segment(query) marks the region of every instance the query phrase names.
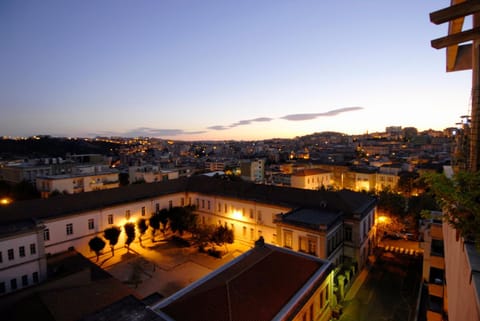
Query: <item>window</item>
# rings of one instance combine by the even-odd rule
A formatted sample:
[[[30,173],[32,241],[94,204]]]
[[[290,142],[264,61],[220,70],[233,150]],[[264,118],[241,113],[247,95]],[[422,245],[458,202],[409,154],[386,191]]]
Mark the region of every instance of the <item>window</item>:
[[[157,212],[161,211],[160,210],[160,203],[156,203],[155,206],[156,213]]]
[[[3,256],[1,250],[0,252],[0,263],[4,262],[3,261]]]
[[[24,246],[20,246],[19,249],[19,256],[21,257],[25,257],[25,248]]]
[[[17,288],[17,281],[16,279],[12,279],[11,278],[10,283],[11,290],[16,290]]]
[[[291,249],[293,245],[293,239],[292,232],[290,231],[285,231],[284,234],[284,246]]]
[[[131,214],[130,210],[126,210],[125,213],[125,219],[128,220],[130,219]]]
[[[200,208],[200,201],[197,197],[196,199],[196,207],[199,208]]]
[[[8,260],[14,260],[14,250],[12,249],[8,249]]]
[[[46,241],[50,240],[50,236],[49,229],[47,228],[45,229],[44,230],[43,235],[44,241]]]
[[[227,205],[225,202],[224,207],[224,212],[227,213]]]
[[[38,283],[39,281],[38,272],[34,272],[33,271],[32,276],[33,283]]]
[[[89,230],[93,230],[94,228],[94,219],[88,219],[88,228]]]
[[[317,255],[316,249],[317,245],[317,241],[316,238],[310,238],[309,236],[308,241],[308,247],[307,251],[308,253],[313,255]]]
[[[28,275],[23,275],[22,278],[22,285],[23,287],[28,286]]]
[[[142,208],[141,206],[141,216],[145,216],[146,212],[146,209],[144,205]],[[182,204],[183,202],[183,197],[182,199]]]
[[[344,228],[344,235],[345,241],[347,241],[351,242],[352,240],[352,226],[346,225]]]
[[[262,221],[262,214],[260,210],[259,211],[258,209],[257,214],[258,221]]]
[[[243,236],[245,239],[246,235],[247,231],[246,233],[247,230],[245,226],[243,226]]]
[[[205,200],[202,199],[202,208],[205,208]]]
[[[181,199],[181,205],[182,207],[185,206],[185,200],[183,196]]]
[[[320,309],[323,309],[324,305],[324,293],[322,290],[320,293]]]
[[[218,203],[218,212],[221,212],[221,203]]]
[[[312,321],[314,320],[313,315],[314,314],[313,311],[313,305],[312,303],[309,307],[309,320]]]
[[[307,252],[307,238],[303,237],[299,237],[299,251],[303,252]]]
[[[329,286],[327,283],[325,291],[325,300],[328,301],[329,299]]]
[[[250,230],[250,239],[253,240],[254,240],[254,230],[252,227]]]
[[[73,225],[72,223],[68,223],[67,225],[66,223],[66,234],[68,235],[72,235],[73,233]]]
[[[109,214],[108,217],[108,224],[113,224],[114,221],[113,214]]]
[[[211,203],[209,199],[207,202],[207,208],[209,211],[211,207]]]
[[[2,294],[6,292],[5,282],[0,282],[0,294]]]
[[[254,217],[253,209],[250,209],[250,218],[253,219]]]
[[[36,246],[33,242],[31,245],[30,243],[30,254],[32,255],[36,254]]]
[[[169,200],[169,209],[172,209],[173,205],[173,201],[171,200]]]

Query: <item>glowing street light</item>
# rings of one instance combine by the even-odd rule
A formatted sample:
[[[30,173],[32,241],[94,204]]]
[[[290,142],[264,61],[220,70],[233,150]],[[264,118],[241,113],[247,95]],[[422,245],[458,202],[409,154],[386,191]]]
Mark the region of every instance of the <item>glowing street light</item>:
[[[10,204],[13,201],[9,198],[5,197],[1,199],[0,202],[1,205],[5,205],[5,206]]]

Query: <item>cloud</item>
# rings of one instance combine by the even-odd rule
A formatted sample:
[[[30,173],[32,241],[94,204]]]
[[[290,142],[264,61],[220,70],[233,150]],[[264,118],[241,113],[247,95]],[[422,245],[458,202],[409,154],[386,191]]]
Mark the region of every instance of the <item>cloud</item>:
[[[311,120],[315,119],[319,117],[328,117],[335,116],[341,113],[349,112],[363,109],[363,107],[343,107],[345,108],[341,108],[332,110],[322,113],[314,113],[296,114],[292,114],[281,117],[280,119],[282,119],[290,121],[302,121]]]
[[[213,126],[207,127],[207,129],[214,130],[219,130],[217,131],[229,129],[229,127],[224,126],[220,125],[217,125]]]
[[[95,136],[109,136],[132,137],[141,137],[139,136],[146,137],[167,137],[183,135],[193,135],[206,133],[208,131],[187,131],[180,129],[161,129],[145,127],[141,127],[132,129],[124,133],[112,132],[103,132],[99,134],[95,134]]]

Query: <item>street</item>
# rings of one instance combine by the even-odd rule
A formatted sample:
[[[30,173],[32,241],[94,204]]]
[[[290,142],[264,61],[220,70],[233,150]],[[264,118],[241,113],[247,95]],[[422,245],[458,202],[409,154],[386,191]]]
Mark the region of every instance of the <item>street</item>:
[[[356,294],[351,300],[346,300],[344,303],[343,313],[339,320],[342,321],[410,321],[414,319],[417,297],[420,284],[422,269],[422,260],[421,256],[414,256],[396,253],[387,252],[383,252],[377,259],[373,266],[369,270],[368,275]]]

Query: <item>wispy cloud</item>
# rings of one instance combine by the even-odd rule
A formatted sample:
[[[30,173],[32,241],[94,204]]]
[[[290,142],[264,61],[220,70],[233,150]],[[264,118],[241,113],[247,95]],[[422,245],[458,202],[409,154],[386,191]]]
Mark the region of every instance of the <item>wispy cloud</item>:
[[[277,118],[290,121],[304,121],[311,120],[315,119],[319,117],[332,117],[342,113],[350,112],[365,109],[362,107],[355,106],[353,107],[345,107],[332,110],[326,112],[318,113],[314,113],[292,114]],[[224,130],[235,127],[249,125],[254,122],[269,122],[276,119],[275,118],[265,117],[260,117],[253,119],[245,120],[241,120],[237,122],[230,125],[217,125],[208,127],[207,129],[212,130]]]
[[[321,113],[314,113],[296,114],[292,114],[281,117],[281,119],[292,121],[302,121],[311,120],[315,119],[319,117],[330,117],[338,115],[338,114],[348,112],[355,111],[363,109],[363,107],[346,107],[342,108],[336,109]]]
[[[123,133],[115,132],[104,132],[91,135],[94,136],[110,136],[133,137],[138,137],[142,136],[147,137],[168,137],[184,135],[196,135],[205,133],[208,131],[187,131],[180,129],[162,129],[146,127],[138,127],[140,128],[135,128]]]

